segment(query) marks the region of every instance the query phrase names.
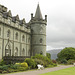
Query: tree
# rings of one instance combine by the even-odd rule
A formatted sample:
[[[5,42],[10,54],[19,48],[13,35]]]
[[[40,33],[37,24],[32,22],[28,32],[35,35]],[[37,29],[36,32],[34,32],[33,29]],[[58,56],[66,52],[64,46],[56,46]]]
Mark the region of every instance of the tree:
[[[51,54],[50,53],[46,53],[46,55],[50,60],[51,58]]]
[[[64,48],[61,52],[59,52],[57,56],[58,58],[58,60],[66,59],[67,60],[71,59],[75,59],[75,48],[69,47]]]

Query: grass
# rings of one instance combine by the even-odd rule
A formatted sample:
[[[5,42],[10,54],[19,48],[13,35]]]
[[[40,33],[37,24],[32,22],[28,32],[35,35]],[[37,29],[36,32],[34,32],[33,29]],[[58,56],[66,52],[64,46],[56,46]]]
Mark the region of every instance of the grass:
[[[75,67],[72,67],[68,68],[60,70],[47,73],[41,74],[39,75],[75,75]]]

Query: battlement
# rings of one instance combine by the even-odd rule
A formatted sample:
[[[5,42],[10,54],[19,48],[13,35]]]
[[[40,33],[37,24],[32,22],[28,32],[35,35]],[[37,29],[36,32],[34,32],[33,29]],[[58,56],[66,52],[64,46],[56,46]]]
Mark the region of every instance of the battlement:
[[[7,7],[6,7],[2,5],[0,5],[0,12],[7,12]]]
[[[28,24],[27,22],[26,24],[24,17],[21,21],[19,18],[19,15],[13,16],[12,15],[11,10],[8,10],[7,12],[7,7],[6,7],[2,5],[0,5],[0,22],[6,24],[4,25],[9,25],[10,26],[21,30],[25,32],[30,33],[31,31],[30,32],[30,28]]]

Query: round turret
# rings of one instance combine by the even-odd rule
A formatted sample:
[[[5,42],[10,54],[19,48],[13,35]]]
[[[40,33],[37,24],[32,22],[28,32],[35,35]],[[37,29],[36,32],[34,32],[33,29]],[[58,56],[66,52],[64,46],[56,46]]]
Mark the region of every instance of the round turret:
[[[46,27],[47,17],[46,15],[46,19],[43,19],[42,16],[39,5],[38,3],[37,9],[35,15],[35,17],[32,17],[30,22],[31,24],[31,31],[32,37],[31,35],[32,38],[32,42],[31,40],[32,47],[31,45],[32,49],[32,55],[38,54],[42,54],[42,55],[46,56]],[[32,16],[32,15],[31,14],[31,16]]]

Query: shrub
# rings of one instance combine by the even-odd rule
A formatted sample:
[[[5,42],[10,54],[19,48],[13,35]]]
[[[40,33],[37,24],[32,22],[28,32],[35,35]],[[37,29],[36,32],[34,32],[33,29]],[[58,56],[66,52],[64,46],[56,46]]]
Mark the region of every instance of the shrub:
[[[28,64],[25,62],[21,63],[14,63],[17,65],[21,65],[19,66],[24,67],[28,68]]]
[[[34,59],[34,60],[36,63],[37,66],[39,64],[42,65],[45,63],[41,60],[39,59]]]
[[[71,64],[75,63],[75,60],[71,59],[70,60],[69,59],[67,63],[69,64]]]
[[[57,66],[57,64],[53,63],[53,66]]]
[[[3,71],[2,73],[9,73],[7,71]]]
[[[24,62],[20,64],[22,65],[20,66],[28,68],[28,64],[25,62]]]
[[[30,57],[35,60],[38,59],[37,61],[41,60],[40,61],[39,63],[41,64],[42,63],[44,67],[46,67],[50,64],[52,64],[52,63],[51,59],[46,56],[44,56],[39,54],[35,54],[37,55]]]
[[[52,60],[52,62],[56,64],[58,62],[56,60]]]
[[[4,66],[0,66],[0,70],[7,70],[8,69],[8,65],[2,65]]]
[[[19,66],[18,71],[26,71],[28,69],[25,67],[20,67]]]
[[[11,65],[10,68],[13,69],[17,69],[22,65],[14,64],[16,65]]]
[[[5,62],[2,58],[0,61],[0,66],[6,65],[5,64]]]
[[[51,54],[50,53],[46,53],[46,55],[50,60],[51,58]]]
[[[38,54],[34,55],[36,56],[32,56],[33,59],[37,59],[36,58],[41,60],[44,61],[45,61],[49,64],[50,63],[50,59],[48,57]]]
[[[4,71],[0,70],[0,74],[1,73]]]
[[[67,60],[66,59],[62,59],[60,62],[64,64],[67,64]]]
[[[26,57],[25,61],[28,65],[30,68],[34,69],[36,66],[36,64],[34,60],[35,59],[27,58]]]

